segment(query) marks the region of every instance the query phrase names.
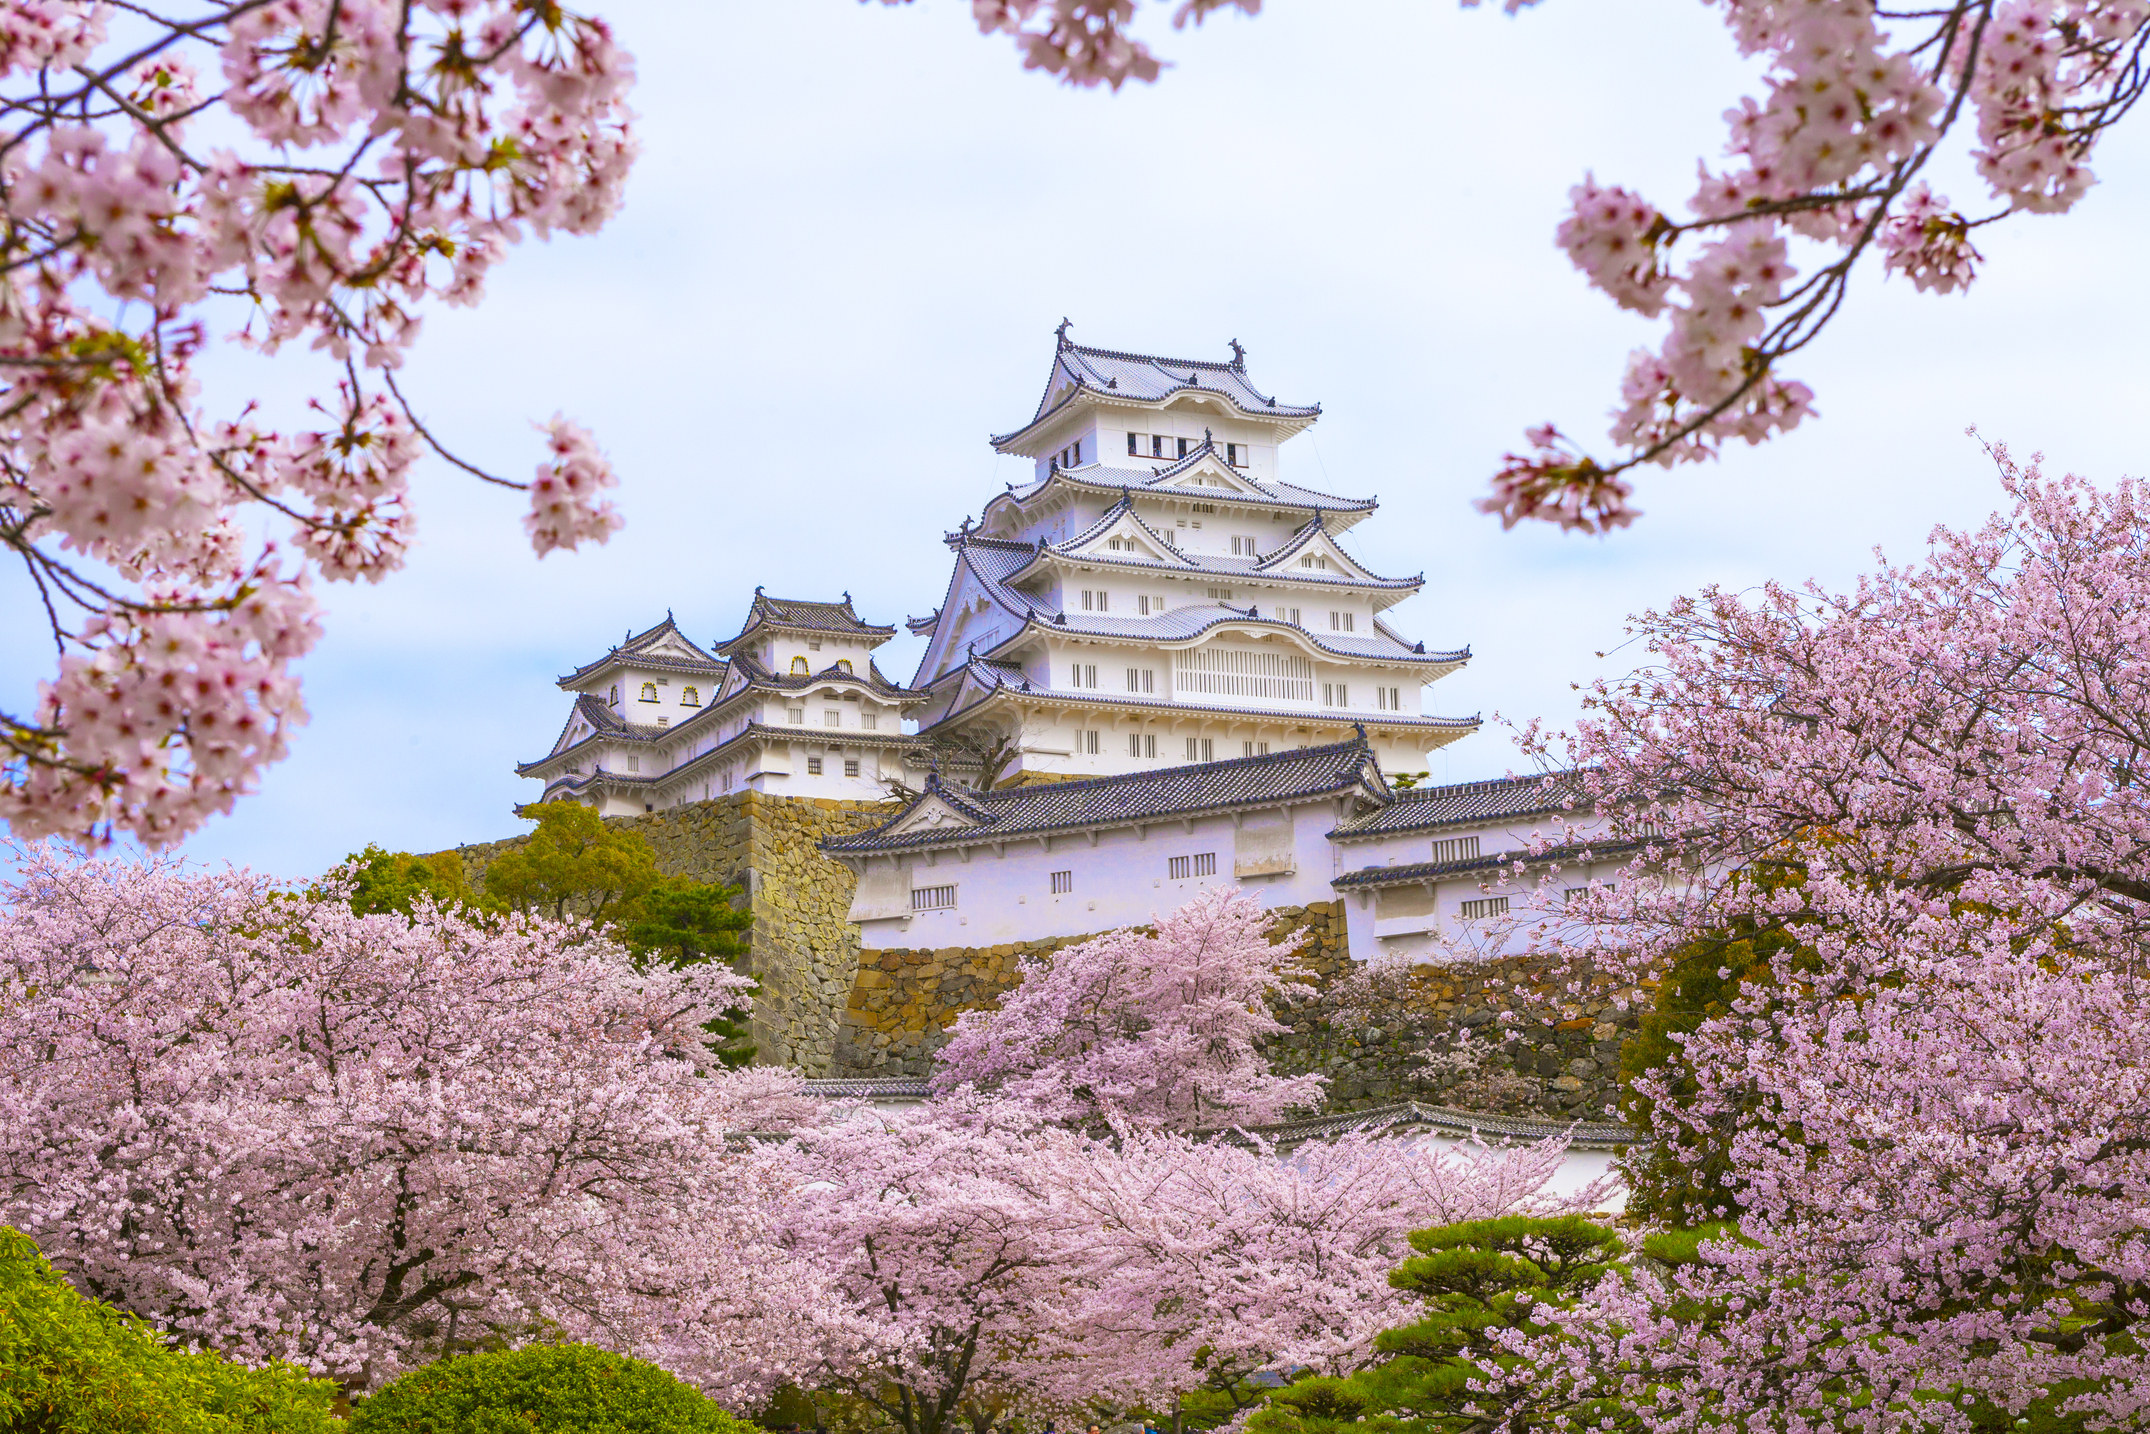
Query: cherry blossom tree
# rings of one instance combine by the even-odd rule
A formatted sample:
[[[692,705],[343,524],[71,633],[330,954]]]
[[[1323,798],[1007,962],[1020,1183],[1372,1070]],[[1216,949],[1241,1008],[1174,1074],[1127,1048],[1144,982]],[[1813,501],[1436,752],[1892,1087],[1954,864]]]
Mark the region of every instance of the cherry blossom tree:
[[[1608,1282],[1561,1319],[1561,1334],[1513,1343],[1530,1360],[1502,1398],[1544,1411],[1594,1395],[1620,1400],[1652,1432],[1733,1426],[1966,1429],[2066,1417],[2129,1427],[2142,1420],[2150,1370],[2139,1336],[2150,1307],[2150,1056],[2144,920],[2150,906],[2150,485],[2051,479],[1996,452],[2013,509],[1971,532],[1936,530],[1923,563],[1881,568],[1844,593],[1770,586],[1749,598],[1713,590],[1637,621],[1653,665],[1596,691],[1573,751],[1613,819],[1652,844],[1648,872],[1586,899],[1597,959],[1628,962],[1640,977],[1699,931],[1783,932],[1798,958],[1764,963],[1683,1039],[1686,1089],[1646,1086],[1664,1148],[1700,1162],[1724,1150],[1739,1237],[1702,1241],[1696,1260],[1650,1278]]]
[[[727,1139],[745,1129],[777,1129],[811,1110],[780,1071],[727,1072],[704,1045],[702,1023],[739,1002],[744,980],[711,965],[637,967],[625,948],[582,927],[510,914],[482,927],[420,899],[411,915],[357,916],[334,890],[292,896],[245,872],[190,876],[174,865],[88,864],[31,849],[0,910],[0,1220],[23,1229],[82,1290],[242,1359],[286,1358],[363,1390],[443,1352],[549,1332],[648,1357],[734,1401],[872,1344],[875,1334],[835,1306],[822,1275],[781,1254],[772,1237],[783,1188]]]
[[[1278,973],[1300,942],[1273,944],[1267,934],[1275,918],[1252,898],[1219,887],[1158,920],[1155,931],[1121,930],[1019,964],[1019,984],[992,1010],[967,1011],[956,1020],[933,1075],[936,1091],[974,1090],[1021,1103],[1047,1119],[1096,1126],[1112,1122],[1187,1131],[1274,1120],[1288,1109],[1317,1103],[1326,1078],[1311,1074],[1287,1077],[1272,1073],[1259,1043],[1284,1031],[1264,1002],[1270,994],[1311,995],[1311,988]]]
[[[33,711],[0,715],[0,813],[18,834],[98,842],[125,831],[154,846],[177,841],[250,788],[305,715],[292,666],[320,637],[314,581],[378,581],[401,565],[412,534],[408,479],[423,453],[442,451],[395,379],[430,306],[476,304],[491,268],[524,236],[593,232],[615,210],[634,149],[624,97],[633,69],[601,21],[533,0],[211,0],[186,12],[99,0],[10,0],[0,11],[0,533],[39,596],[59,657]],[[615,480],[589,434],[560,416],[545,425],[550,450],[530,482],[503,480],[442,452],[457,467],[530,496],[524,526],[537,553],[605,538],[620,522],[603,493]],[[205,401],[195,369],[214,327],[236,326],[238,342],[265,353],[315,351],[335,381],[296,427],[258,408]]]

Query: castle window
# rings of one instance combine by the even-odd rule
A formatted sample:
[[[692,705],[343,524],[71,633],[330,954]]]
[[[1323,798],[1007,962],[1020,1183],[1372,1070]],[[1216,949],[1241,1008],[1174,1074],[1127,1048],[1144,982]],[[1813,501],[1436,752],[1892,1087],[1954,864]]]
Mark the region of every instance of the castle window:
[[[1355,629],[1355,614],[1351,612],[1340,612],[1332,610],[1329,614],[1331,630],[1350,632]]]
[[[1127,668],[1126,673],[1127,690],[1132,693],[1154,693],[1154,685],[1155,669]]]
[[[835,665],[839,671],[849,674],[855,674],[852,662],[848,659],[838,659]]]
[[[912,910],[934,910],[954,908],[957,904],[957,886],[951,885],[917,888],[912,891]]]
[[[620,704],[620,689],[618,684],[614,684],[609,688],[608,705],[616,707]]]
[[[1085,687],[1093,689],[1097,687],[1097,670],[1095,665],[1077,663],[1071,665],[1072,687],[1081,688]]]
[[[790,667],[791,675],[809,675],[809,666],[806,658],[802,655],[793,657]]]
[[[826,709],[823,714],[825,727],[837,727],[841,725],[841,713],[839,709]]]
[[[1314,570],[1326,571],[1328,567],[1326,556],[1318,554],[1311,554],[1302,557],[1300,564],[1302,568]]]
[[[1460,913],[1464,920],[1480,920],[1505,915],[1509,908],[1509,898],[1503,896],[1461,902]]]
[[[1274,610],[1276,616],[1296,625],[1301,625],[1301,610],[1297,607],[1279,608]]]
[[[791,707],[786,709],[786,722],[791,725],[803,725],[804,719],[804,707]]]
[[[1068,894],[1072,891],[1072,871],[1050,872],[1050,892],[1055,895]]]
[[[1393,686],[1377,688],[1377,707],[1391,711],[1401,711],[1400,688]]]
[[[1259,556],[1259,552],[1256,538],[1251,536],[1236,536],[1231,539],[1231,550],[1234,555],[1241,555],[1251,557]]]
[[[1186,760],[1190,762],[1206,762],[1214,760],[1214,739],[1189,737],[1185,739],[1185,748]]]
[[[1233,596],[1233,589],[1229,587],[1222,587],[1212,586],[1207,588],[1207,594],[1211,599],[1222,600],[1230,600]]]
[[[1348,684],[1340,683],[1323,683],[1323,705],[1333,707],[1348,707],[1350,704],[1348,692]]]
[[[1077,753],[1094,755],[1099,753],[1101,734],[1098,730],[1083,730],[1077,732]]]
[[[861,727],[865,730],[878,730],[878,713],[866,711],[861,711]]]
[[[1153,457],[1166,457],[1166,437],[1162,435],[1150,435],[1150,452]]]
[[[1182,458],[1188,455],[1190,440],[1184,436],[1176,439],[1177,447],[1176,456]]]
[[[1082,455],[1082,447],[1081,440],[1078,439],[1070,448],[1070,452],[1074,463],[1080,464]]]
[[[1101,590],[1081,590],[1083,610],[1088,611],[1109,611],[1109,592]]]
[[[629,753],[626,758],[627,770],[631,773],[638,773],[640,769],[640,755]]]
[[[656,724],[660,729],[669,727],[669,717],[661,715],[656,718]]]
[[[1270,748],[1268,742],[1245,741],[1243,745],[1243,756],[1268,755]]]
[[[1433,841],[1431,845],[1431,861],[1436,864],[1475,859],[1480,856],[1480,837],[1474,835]]]
[[[1139,435],[1130,431],[1127,435],[1127,453],[1131,456],[1139,456],[1138,449]]]
[[[807,771],[809,775],[822,775],[823,769],[823,762],[821,757],[808,757],[807,762]]]
[[[700,706],[698,688],[692,685],[688,685],[682,688],[681,699],[681,705],[691,707]]]
[[[655,682],[644,682],[640,688],[640,701],[655,703],[658,699]]]
[[[1129,734],[1129,756],[1134,757],[1144,757],[1155,758],[1157,754],[1157,740],[1154,734]]]
[[[860,761],[856,758],[845,758],[844,763],[844,776],[854,778],[860,776]]]
[[[822,642],[818,639],[808,639],[808,647],[810,651],[820,651],[822,647]]]
[[[1168,858],[1168,879],[1183,880],[1192,877],[1212,876],[1216,873],[1216,854],[1213,852]]]
[[[1226,446],[1228,463],[1235,466],[1244,466],[1246,461],[1246,446],[1229,442]]]

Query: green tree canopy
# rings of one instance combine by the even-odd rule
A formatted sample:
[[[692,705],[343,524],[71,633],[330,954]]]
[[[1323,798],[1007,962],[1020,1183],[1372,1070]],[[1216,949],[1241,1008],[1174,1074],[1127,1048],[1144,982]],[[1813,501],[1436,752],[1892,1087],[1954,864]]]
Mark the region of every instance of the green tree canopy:
[[[490,909],[537,913],[557,920],[580,915],[601,926],[634,919],[641,902],[661,880],[653,849],[641,834],[605,823],[595,810],[575,802],[560,801],[523,806],[518,813],[538,825],[522,845],[498,855],[484,870],[484,898]]]
[[[423,895],[444,906],[466,902],[471,894],[465,880],[461,855],[453,851],[421,856],[405,852],[388,852],[376,844],[368,844],[363,851],[345,859],[355,867],[350,904],[360,914],[396,913],[409,916],[414,902]]]
[[[338,1426],[332,1416],[336,1387],[283,1363],[255,1370],[209,1353],[178,1350],[140,1320],[79,1294],[19,1231],[0,1225],[0,1428],[15,1434],[328,1434]]]
[[[1380,1358],[1348,1378],[1308,1377],[1280,1390],[1248,1423],[1253,1434],[1455,1434],[1501,1427],[1491,1410],[1498,1401],[1468,1386],[1500,1360],[1488,1335],[1499,1329],[1542,1330],[1539,1311],[1566,1305],[1613,1268],[1623,1249],[1617,1233],[1584,1215],[1545,1219],[1511,1216],[1416,1231],[1408,1239],[1417,1253],[1390,1275],[1391,1285],[1424,1301],[1419,1319],[1377,1337]],[[1581,1427],[1593,1426],[1605,1411],[1579,1408],[1567,1411]]]
[[[652,1364],[586,1345],[569,1344],[455,1356],[407,1373],[359,1404],[350,1425],[352,1434],[756,1434],[754,1427],[734,1418],[700,1392]]]

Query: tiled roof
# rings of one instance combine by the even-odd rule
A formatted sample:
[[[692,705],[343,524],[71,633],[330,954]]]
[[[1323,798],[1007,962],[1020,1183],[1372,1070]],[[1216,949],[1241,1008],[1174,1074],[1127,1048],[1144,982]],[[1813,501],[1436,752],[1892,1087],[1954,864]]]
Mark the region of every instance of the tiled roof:
[[[1397,802],[1379,811],[1341,824],[1330,836],[1341,841],[1427,829],[1454,824],[1503,820],[1548,814],[1578,808],[1584,799],[1572,773],[1562,772],[1411,789],[1397,793]]]
[[[1322,795],[1361,787],[1379,795],[1387,791],[1363,736],[1350,741],[1282,753],[1066,782],[1058,782],[980,793],[935,786],[919,802],[940,798],[977,814],[978,826],[887,835],[917,804],[885,826],[860,835],[822,843],[822,849],[833,854],[862,855],[982,839],[991,840],[1103,824],[1122,824]]]
[[[1356,577],[1334,572],[1293,571],[1275,564],[1305,545],[1319,525],[1319,519],[1310,521],[1291,541],[1266,558],[1228,556],[1183,549],[1132,511],[1132,502],[1124,498],[1082,533],[1060,543],[1042,541],[1030,546],[1031,562],[1006,574],[1006,581],[1018,581],[1049,555],[1072,561],[1150,573],[1164,572],[1325,588],[1352,588],[1413,593],[1423,586],[1423,574],[1406,578]],[[1137,557],[1120,557],[1107,550],[1080,551],[1084,546],[1095,542],[1125,514],[1177,563],[1169,564]],[[1009,543],[1019,540],[976,537],[952,534],[950,541]]]
[[[1092,693],[1075,689],[1034,688],[1016,665],[973,657],[966,665],[953,668],[928,685],[935,688],[957,677],[968,675],[987,691],[978,701],[946,713],[925,730],[929,732],[964,717],[1000,691],[1104,708],[1136,708],[1170,715],[1268,718],[1325,725],[1355,725],[1366,723],[1378,727],[1412,727],[1469,732],[1481,725],[1478,715],[1465,718],[1368,714],[1341,709],[1202,708],[1185,703],[1127,694]]]
[[[1126,469],[1099,464],[1069,469],[1056,469],[1045,477],[1013,488],[989,501],[986,508],[1005,500],[1023,508],[1055,484],[1066,484],[1100,492],[1123,490],[1154,497],[1170,497],[1201,502],[1222,501],[1257,508],[1285,508],[1329,513],[1350,520],[1376,510],[1378,499],[1340,497],[1274,479],[1256,479],[1244,474],[1237,475],[1253,491],[1249,494],[1221,488],[1188,488],[1171,485],[1170,480],[1212,450],[1206,445],[1193,449],[1188,456],[1156,469]]]
[[[820,671],[803,675],[772,672],[750,652],[741,652],[732,660],[752,688],[781,691],[797,691],[828,682],[856,684],[892,701],[914,699],[920,695],[894,682],[881,673],[876,662],[868,658],[868,674],[862,675],[839,668],[834,661]],[[728,702],[741,694],[735,693],[724,700]]]
[[[1364,1111],[1333,1114],[1249,1129],[1237,1138],[1254,1137],[1283,1149],[1315,1139],[1333,1139],[1357,1129],[1399,1135],[1415,1131],[1480,1139],[1492,1144],[1566,1137],[1574,1148],[1621,1148],[1644,1139],[1625,1124],[1485,1114],[1454,1108],[1406,1102]]]
[[[730,656],[730,650],[743,643],[759,628],[772,627],[796,631],[823,632],[868,639],[886,639],[894,635],[895,627],[866,623],[856,616],[849,593],[836,603],[769,598],[757,587],[755,598],[740,633],[718,646],[717,651]]]
[[[1330,884],[1337,888],[1375,888],[1462,876],[1518,865],[1541,865],[1587,859],[1596,860],[1626,856],[1642,850],[1641,842],[1608,840],[1602,843],[1579,842],[1560,845],[1535,854],[1523,849],[1449,862],[1431,862],[1363,868],[1338,877]]]
[[[620,646],[613,648],[604,656],[556,680],[561,687],[575,686],[613,663],[631,662],[636,667],[709,676],[721,680],[728,665],[688,639],[668,611],[663,621],[640,633],[629,633]],[[670,657],[649,651],[669,640],[686,647],[694,656],[687,658]]]
[[[1085,391],[1144,402],[1160,401],[1184,390],[1217,393],[1242,411],[1261,417],[1312,419],[1320,414],[1320,405],[1280,405],[1273,396],[1260,393],[1248,379],[1241,356],[1230,361],[1184,360],[1083,346],[1067,342],[1063,333],[1055,353],[1055,362],[1034,418],[1020,430],[991,439],[996,446],[1007,444]],[[1052,398],[1064,370],[1078,384],[1075,392],[1055,403]]]
[[[937,608],[926,618],[906,617],[904,624],[912,634],[921,636],[931,633],[938,624],[941,616],[941,609]]]
[[[1370,634],[1317,633],[1279,619],[1253,616],[1248,609],[1217,602],[1189,605],[1146,617],[1110,617],[1097,614],[1043,611],[1034,599],[1006,584],[1034,560],[1038,551],[1032,545],[1004,539],[985,539],[963,536],[957,540],[959,553],[1007,611],[1028,618],[1041,629],[1072,634],[1143,641],[1176,642],[1192,639],[1223,623],[1261,622],[1304,637],[1316,647],[1341,657],[1408,664],[1457,665],[1470,659],[1469,648],[1431,653],[1403,642],[1382,626]]]

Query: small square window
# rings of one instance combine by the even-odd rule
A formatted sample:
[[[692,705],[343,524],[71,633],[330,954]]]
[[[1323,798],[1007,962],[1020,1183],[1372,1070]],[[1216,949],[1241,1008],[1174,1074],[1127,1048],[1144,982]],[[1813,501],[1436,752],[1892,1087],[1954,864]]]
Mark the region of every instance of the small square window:
[[[800,707],[786,708],[786,720],[789,725],[803,725],[804,719],[804,709]]]
[[[839,709],[826,709],[823,714],[825,727],[837,727],[841,725],[841,714]]]
[[[1138,456],[1138,449],[1139,435],[1129,431],[1127,438],[1127,451],[1130,456]]]
[[[879,714],[872,712],[861,712],[861,725],[863,730],[878,730],[878,722]]]
[[[807,762],[807,770],[809,775],[823,775],[823,760],[819,757],[808,757]]]
[[[1072,889],[1072,871],[1050,872],[1050,888],[1052,894],[1069,894]]]
[[[1198,877],[1214,875],[1217,869],[1217,858],[1215,853],[1195,854],[1192,859],[1194,876]]]
[[[844,762],[844,776],[854,778],[860,776],[860,760],[855,758],[846,758]]]

